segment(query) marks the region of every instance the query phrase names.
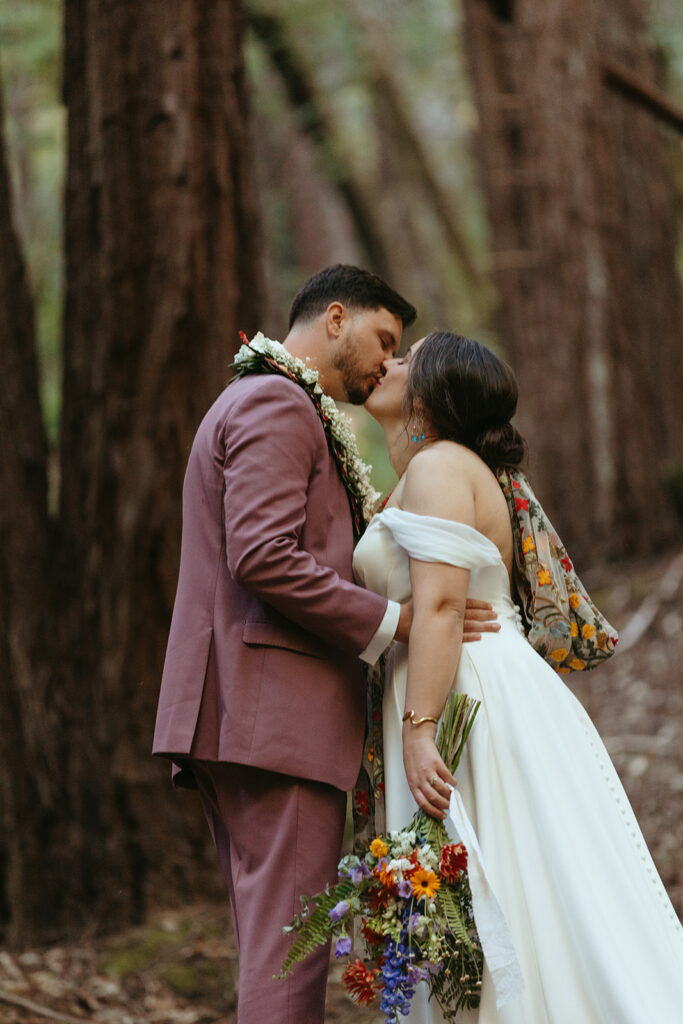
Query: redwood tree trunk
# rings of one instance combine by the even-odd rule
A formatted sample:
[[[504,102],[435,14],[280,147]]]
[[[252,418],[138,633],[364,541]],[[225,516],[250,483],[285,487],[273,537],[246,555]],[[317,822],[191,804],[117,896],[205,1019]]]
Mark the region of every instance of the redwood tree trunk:
[[[177,573],[182,476],[192,437],[203,412],[226,383],[239,329],[256,330],[261,302],[258,236],[253,195],[242,46],[243,18],[238,0],[181,0],[177,3],[92,0],[66,0],[64,89],[69,118],[65,237],[66,263],[59,513],[47,571],[55,596],[53,621],[43,637],[42,661],[54,674],[51,698],[58,719],[50,752],[50,827],[42,837],[40,855],[22,863],[22,882],[9,901],[14,941],[96,920],[110,926],[140,918],[147,895],[165,878],[180,886],[192,870],[182,799],[170,792],[167,765],[151,761],[150,751],[154,712]],[[19,846],[35,831],[35,815],[22,806],[7,822]],[[10,789],[21,772],[34,778],[29,747],[2,769]],[[18,908],[31,890],[36,912],[20,917]],[[51,870],[53,852],[64,870]]]
[[[40,913],[40,898],[25,865],[40,863],[42,838],[50,828],[50,816],[59,796],[52,773],[56,760],[56,717],[43,645],[49,622],[48,558],[50,549],[47,510],[47,445],[39,399],[33,305],[25,268],[13,222],[3,128],[3,107],[0,95],[0,380],[0,495],[0,762],[0,858],[5,875],[0,911],[5,917],[11,904],[17,930]],[[16,825],[30,817],[31,828]]]
[[[522,395],[518,420],[532,447],[531,473],[559,529],[579,555],[622,555],[651,550],[672,537],[677,528],[663,481],[683,435],[683,409],[674,392],[681,338],[681,296],[675,261],[676,230],[675,197],[667,161],[668,140],[652,114],[627,102],[605,83],[602,61],[611,58],[653,80],[654,64],[648,44],[643,0],[536,2],[532,0],[465,0],[467,36],[480,119],[479,149],[491,222],[494,276],[500,294],[500,330],[519,375]]]

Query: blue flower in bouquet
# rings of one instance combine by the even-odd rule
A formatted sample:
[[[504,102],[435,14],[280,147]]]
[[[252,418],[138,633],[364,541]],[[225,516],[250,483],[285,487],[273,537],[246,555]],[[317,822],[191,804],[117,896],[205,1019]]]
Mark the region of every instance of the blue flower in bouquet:
[[[406,932],[403,928],[399,941],[389,940],[385,947],[385,958],[382,968],[382,978],[384,985],[380,1008],[386,1015],[387,1024],[394,1024],[397,1012],[407,1016],[410,1008],[410,1002],[414,995],[415,986],[410,967],[410,956],[406,941]]]
[[[342,936],[336,941],[335,952],[335,957],[338,959],[348,955],[351,951],[352,946],[351,939],[347,936]]]
[[[348,901],[342,900],[335,905],[329,912],[329,918],[336,922],[340,921],[342,917],[346,915],[349,909]]]

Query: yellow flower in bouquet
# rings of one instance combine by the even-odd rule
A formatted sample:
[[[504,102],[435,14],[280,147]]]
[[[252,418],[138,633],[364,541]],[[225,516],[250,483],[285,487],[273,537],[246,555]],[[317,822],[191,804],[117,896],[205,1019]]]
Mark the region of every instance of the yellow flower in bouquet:
[[[424,897],[431,900],[436,894],[441,884],[437,875],[433,872],[423,868],[421,868],[411,873],[409,877],[409,883],[414,893],[419,897]]]
[[[375,858],[379,859],[386,856],[388,852],[388,847],[381,837],[376,837],[370,845],[370,851]]]

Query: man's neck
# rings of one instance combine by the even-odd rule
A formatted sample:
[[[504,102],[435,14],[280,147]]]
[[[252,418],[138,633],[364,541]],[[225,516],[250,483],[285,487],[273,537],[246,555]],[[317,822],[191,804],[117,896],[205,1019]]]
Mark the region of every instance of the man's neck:
[[[285,348],[309,368],[318,372],[319,383],[325,394],[337,401],[349,401],[339,378],[339,374],[335,367],[331,364],[329,343],[326,338],[321,338],[319,330],[315,329],[294,327],[288,334],[282,343]]]

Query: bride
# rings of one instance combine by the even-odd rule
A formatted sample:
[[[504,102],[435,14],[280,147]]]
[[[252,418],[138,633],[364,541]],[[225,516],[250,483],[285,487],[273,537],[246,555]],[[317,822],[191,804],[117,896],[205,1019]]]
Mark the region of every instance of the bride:
[[[353,568],[363,585],[399,602],[413,596],[414,616],[409,645],[395,643],[388,660],[383,712],[387,832],[407,826],[417,807],[445,820],[454,780],[440,758],[434,741],[441,709],[452,686],[482,702],[458,772],[458,789],[477,834],[488,876],[509,925],[524,980],[523,992],[499,1008],[490,975],[485,969],[479,1009],[458,1015],[458,1021],[493,1024],[679,1024],[683,1019],[683,931],[663,887],[617,775],[588,716],[557,673],[526,643],[509,590],[514,541],[506,501],[493,469],[519,467],[526,446],[510,421],[516,409],[517,389],[512,370],[479,343],[442,331],[415,343],[403,359],[387,361],[385,376],[365,406],[383,427],[399,481],[382,513],[375,516],[356,549]],[[492,602],[502,626],[498,633],[486,633],[478,643],[462,645],[463,610],[467,596]],[[413,1000],[409,1021],[436,1024],[444,1018],[422,982]]]

